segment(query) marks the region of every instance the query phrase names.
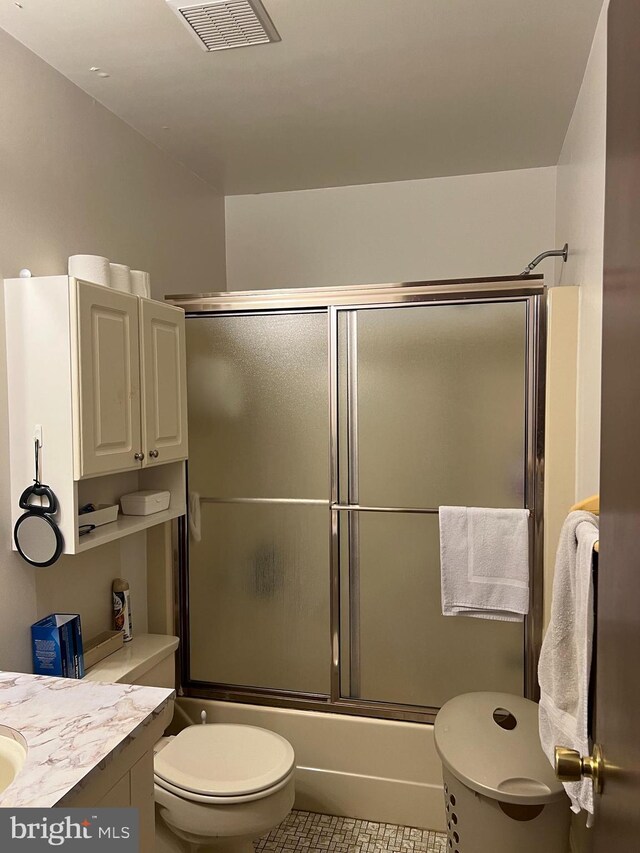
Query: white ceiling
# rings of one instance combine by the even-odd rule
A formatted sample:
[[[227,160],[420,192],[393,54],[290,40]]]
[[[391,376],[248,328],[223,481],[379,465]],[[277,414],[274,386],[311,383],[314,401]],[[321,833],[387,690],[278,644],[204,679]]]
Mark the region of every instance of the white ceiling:
[[[603,0],[263,0],[282,38],[281,43],[209,53],[203,51],[163,0],[19,0],[0,0],[0,26],[160,147],[227,194],[258,193],[555,165],[576,98]],[[107,79],[89,71],[95,65],[111,74]]]

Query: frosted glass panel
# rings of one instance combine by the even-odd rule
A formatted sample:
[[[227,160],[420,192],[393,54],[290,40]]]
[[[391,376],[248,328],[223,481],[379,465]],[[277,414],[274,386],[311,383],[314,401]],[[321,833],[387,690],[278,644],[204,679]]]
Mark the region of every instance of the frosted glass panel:
[[[186,324],[188,379],[190,460],[189,467],[190,489],[206,496],[223,497],[264,497],[329,499],[328,471],[329,423],[328,417],[327,332],[327,313],[258,316],[189,318]]]
[[[193,317],[187,323],[190,454],[188,487],[202,496],[202,542],[189,542],[190,681],[329,696],[331,687],[329,414],[328,313],[312,313]],[[337,384],[339,500],[366,506],[429,508],[445,504],[488,506],[524,506],[527,301],[514,301],[338,310]],[[436,708],[460,693],[478,690],[523,692],[524,625],[441,615],[438,514],[333,511],[339,513],[340,633],[341,695],[360,700]],[[327,505],[269,502],[269,498],[323,500]],[[234,502],[232,498],[251,498],[254,503]],[[348,515],[357,520],[349,531]]]
[[[474,691],[500,691],[521,694],[523,687],[523,625],[464,617],[442,617],[441,612],[438,515],[359,512],[360,698],[377,701],[439,707],[458,694]],[[348,641],[343,625],[343,695],[349,696],[348,663]],[[347,560],[341,564],[342,601],[349,600]],[[346,513],[341,513],[341,537],[346,538],[347,524]]]
[[[189,604],[192,679],[211,682],[327,694],[330,688],[329,559],[329,508],[321,506],[258,504],[204,504],[202,508],[202,541],[190,543]]]
[[[380,506],[435,507],[443,504],[489,506],[522,506],[525,459],[526,306],[524,302],[359,310],[357,314],[358,364],[357,391],[359,427],[359,504]]]

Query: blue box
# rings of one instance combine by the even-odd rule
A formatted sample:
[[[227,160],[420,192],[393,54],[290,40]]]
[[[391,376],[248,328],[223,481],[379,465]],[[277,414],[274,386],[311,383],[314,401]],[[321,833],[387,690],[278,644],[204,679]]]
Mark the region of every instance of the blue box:
[[[35,674],[81,679],[84,675],[84,668],[81,623],[79,614],[52,614],[31,625],[33,668]]]

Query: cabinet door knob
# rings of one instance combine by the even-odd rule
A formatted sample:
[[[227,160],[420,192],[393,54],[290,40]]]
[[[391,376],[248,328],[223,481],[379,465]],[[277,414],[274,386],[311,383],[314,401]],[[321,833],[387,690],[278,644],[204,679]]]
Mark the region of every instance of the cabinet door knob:
[[[152,458],[158,458],[159,454],[159,451],[156,449],[152,450],[151,450],[149,454]]]
[[[136,452],[134,455],[134,459],[137,461],[142,461],[144,458],[144,453],[142,452]]]

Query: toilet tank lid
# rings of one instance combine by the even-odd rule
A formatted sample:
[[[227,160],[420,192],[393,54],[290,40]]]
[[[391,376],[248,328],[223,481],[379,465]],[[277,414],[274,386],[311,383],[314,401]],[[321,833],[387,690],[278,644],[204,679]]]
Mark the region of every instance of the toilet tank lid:
[[[216,796],[235,796],[256,793],[275,786],[291,772],[295,763],[295,753],[290,743],[278,734],[258,727],[232,724],[189,725],[155,756],[154,773],[174,786],[193,793]]]

